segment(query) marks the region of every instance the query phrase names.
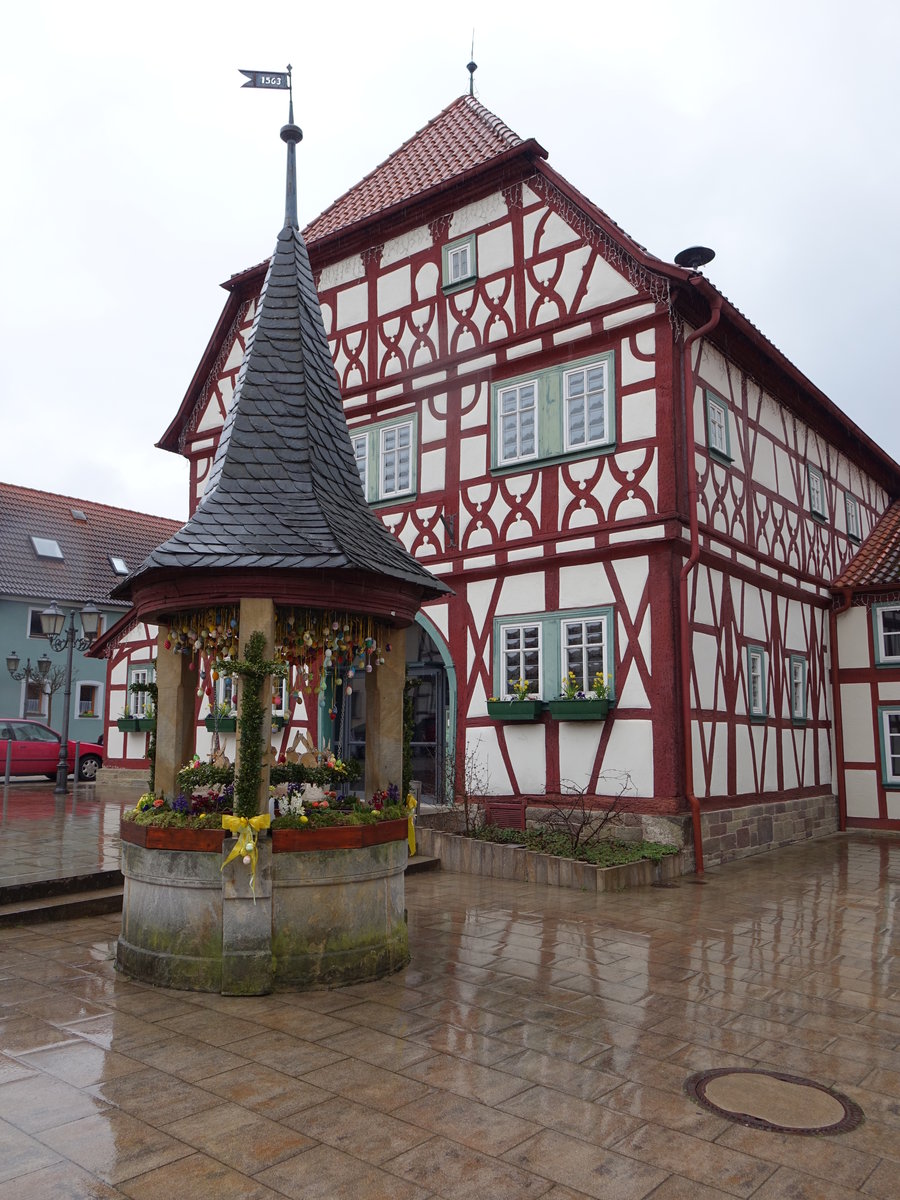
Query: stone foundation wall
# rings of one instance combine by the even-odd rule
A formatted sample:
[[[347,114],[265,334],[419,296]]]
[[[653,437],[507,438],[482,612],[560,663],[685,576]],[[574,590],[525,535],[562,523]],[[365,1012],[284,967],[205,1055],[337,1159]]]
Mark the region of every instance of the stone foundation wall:
[[[838,808],[836,796],[830,795],[705,812],[701,816],[705,867],[717,866],[734,860],[836,832],[838,828]],[[689,849],[693,859],[692,842]]]

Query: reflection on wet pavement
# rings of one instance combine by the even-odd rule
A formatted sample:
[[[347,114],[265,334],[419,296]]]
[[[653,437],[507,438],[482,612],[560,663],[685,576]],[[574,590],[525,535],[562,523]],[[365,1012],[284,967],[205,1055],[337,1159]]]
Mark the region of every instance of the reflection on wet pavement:
[[[895,1200],[900,1191],[900,969],[896,965],[900,840],[838,836],[736,863],[706,876],[706,883],[599,896],[445,873],[419,874],[406,881],[413,963],[388,980],[332,992],[239,999],[151,989],[116,976],[110,954],[119,919],[107,915],[0,932],[0,1200],[57,1197],[355,1198],[493,1198],[705,1200],[727,1196],[771,1200]],[[867,1119],[854,1131],[823,1139],[746,1129],[703,1110],[682,1092],[693,1072],[729,1066],[784,1070],[839,1089],[863,1108]],[[116,802],[102,800],[55,846],[35,832],[34,862],[94,853],[93,871],[115,845]],[[1,852],[7,872],[28,841],[21,811]]]

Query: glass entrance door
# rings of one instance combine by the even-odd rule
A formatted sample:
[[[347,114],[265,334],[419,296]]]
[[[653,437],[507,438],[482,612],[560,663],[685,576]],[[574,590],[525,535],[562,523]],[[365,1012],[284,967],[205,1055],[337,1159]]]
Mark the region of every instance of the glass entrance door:
[[[446,675],[442,667],[408,664],[407,677],[415,682],[412,691],[413,711],[411,753],[412,779],[421,782],[421,801],[432,804],[445,803],[445,783],[444,772],[446,737],[447,700],[446,693]]]

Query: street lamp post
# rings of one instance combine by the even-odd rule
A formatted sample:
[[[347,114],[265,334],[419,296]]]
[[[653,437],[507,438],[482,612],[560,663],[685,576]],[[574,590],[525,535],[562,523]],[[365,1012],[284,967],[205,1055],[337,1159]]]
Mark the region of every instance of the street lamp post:
[[[75,621],[76,609],[69,610],[69,625],[64,630],[66,615],[54,601],[49,608],[40,613],[42,632],[55,652],[66,652],[63,724],[55,792],[61,795],[67,793],[69,727],[73,658],[73,650],[77,648],[81,652],[89,648],[98,635],[100,612],[93,604],[85,605],[80,612],[83,636],[77,636]],[[7,668],[14,679],[36,679],[45,678],[50,668],[51,663],[46,651],[38,661],[38,674],[34,673],[29,660],[20,672],[18,655],[14,652],[7,657]]]

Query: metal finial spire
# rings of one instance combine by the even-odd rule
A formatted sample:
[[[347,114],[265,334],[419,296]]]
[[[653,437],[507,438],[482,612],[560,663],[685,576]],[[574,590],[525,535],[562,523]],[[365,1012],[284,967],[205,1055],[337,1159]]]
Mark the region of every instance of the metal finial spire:
[[[287,162],[285,212],[285,227],[289,226],[299,230],[297,196],[296,167],[295,146],[303,137],[302,131],[294,122],[292,90],[291,64],[287,64],[287,71],[289,98],[289,122],[279,130],[281,139],[287,143]]]
[[[470,56],[470,60],[467,65],[467,69],[470,75],[469,88],[469,95],[474,97],[474,73],[477,68],[477,65],[474,61],[474,28],[473,30]]]

